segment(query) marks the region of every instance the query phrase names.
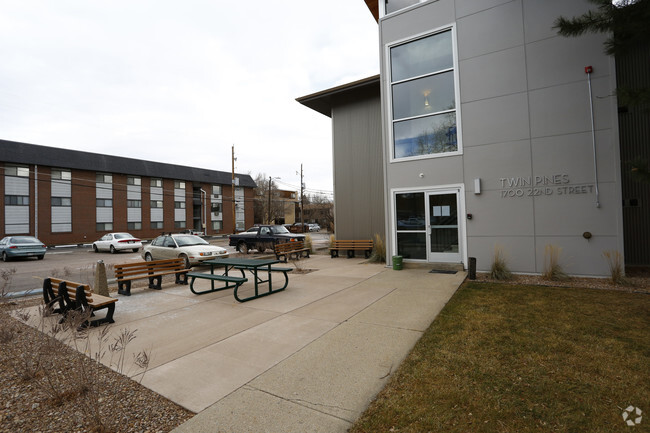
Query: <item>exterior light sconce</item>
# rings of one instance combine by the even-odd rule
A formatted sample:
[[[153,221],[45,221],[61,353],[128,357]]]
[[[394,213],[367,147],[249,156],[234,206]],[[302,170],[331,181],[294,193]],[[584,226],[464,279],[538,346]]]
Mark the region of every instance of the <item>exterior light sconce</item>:
[[[424,173],[419,173],[419,178],[424,178],[425,174],[424,176]]]
[[[474,193],[477,195],[481,194],[481,180],[480,178],[476,178],[475,180],[474,178]]]
[[[467,214],[467,219],[470,220],[473,218],[473,215],[470,213]]]
[[[582,236],[587,240],[590,240],[592,237],[592,233],[590,232],[584,232]]]
[[[424,100],[424,109],[427,110],[431,109],[430,104],[428,98],[431,92],[430,90],[426,90],[423,92]]]

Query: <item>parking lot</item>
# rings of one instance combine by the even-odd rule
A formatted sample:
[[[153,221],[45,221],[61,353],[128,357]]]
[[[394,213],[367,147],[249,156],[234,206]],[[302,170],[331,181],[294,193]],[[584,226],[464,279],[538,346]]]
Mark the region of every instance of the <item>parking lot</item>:
[[[29,259],[16,260],[7,262],[0,261],[0,274],[4,275],[9,271],[16,270],[9,280],[0,279],[0,289],[4,288],[5,292],[19,292],[36,289],[40,289],[44,278],[56,276],[83,283],[88,281],[92,286],[94,279],[94,268],[99,260],[103,260],[110,271],[110,265],[144,260],[139,253],[127,252],[120,252],[113,254],[106,252],[95,253],[89,244],[82,246],[72,246],[49,248],[43,260]],[[327,232],[310,233],[315,247],[325,247],[330,238]],[[235,248],[228,246],[228,237],[217,237],[207,240],[212,244],[226,248],[230,254],[236,254]],[[251,257],[255,257],[255,254],[251,253]]]

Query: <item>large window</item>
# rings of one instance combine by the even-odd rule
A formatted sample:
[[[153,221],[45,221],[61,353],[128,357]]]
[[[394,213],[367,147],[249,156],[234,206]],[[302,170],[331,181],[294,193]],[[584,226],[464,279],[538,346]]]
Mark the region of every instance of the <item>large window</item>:
[[[10,164],[6,164],[5,167],[5,174],[6,176],[29,177],[29,167],[25,166],[14,165]]]
[[[414,4],[419,3],[424,0],[384,0],[385,14],[389,14],[405,8]]]
[[[391,47],[390,53],[393,148],[393,158],[397,159],[458,152],[455,75],[452,30],[448,29],[416,40]]]

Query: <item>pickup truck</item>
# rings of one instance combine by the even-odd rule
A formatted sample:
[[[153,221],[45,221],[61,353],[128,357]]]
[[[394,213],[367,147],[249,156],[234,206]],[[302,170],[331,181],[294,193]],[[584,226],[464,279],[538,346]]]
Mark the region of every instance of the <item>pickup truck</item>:
[[[276,243],[284,243],[294,241],[304,241],[305,236],[301,234],[296,234],[290,233],[283,225],[261,225],[256,227],[256,230],[244,232],[238,234],[230,235],[229,242],[229,246],[236,246],[237,250],[242,253],[247,254],[249,250],[254,249],[262,253],[267,249],[272,249]]]

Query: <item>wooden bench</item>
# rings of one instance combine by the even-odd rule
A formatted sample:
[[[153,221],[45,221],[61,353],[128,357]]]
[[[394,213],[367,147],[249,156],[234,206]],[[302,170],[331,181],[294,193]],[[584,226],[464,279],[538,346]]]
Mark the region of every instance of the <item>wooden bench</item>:
[[[63,314],[61,322],[73,311],[80,312],[85,319],[80,325],[81,329],[88,326],[98,326],[104,323],[114,323],[113,316],[115,309],[115,304],[118,299],[100,295],[92,292],[88,285],[55,278],[46,278],[43,283],[43,295],[47,311]],[[106,317],[90,321],[88,318],[94,316],[94,312],[103,309],[107,309]],[[53,308],[58,304],[59,308]]]
[[[296,261],[303,256],[303,252],[306,252],[306,257],[309,258],[310,256],[310,249],[305,247],[303,241],[293,241],[295,242],[282,243],[274,245],[274,252],[278,261],[283,255],[285,264],[288,258],[291,258],[291,255],[295,255]]]
[[[369,258],[372,252],[375,243],[371,240],[333,240],[330,249],[331,258],[338,257],[341,250],[346,251],[349,259],[355,256],[355,251],[364,251],[365,258]]]
[[[115,275],[118,285],[118,293],[127,296],[131,296],[131,283],[133,280],[149,278],[149,288],[158,290],[162,290],[162,276],[175,274],[176,278],[175,284],[187,285],[187,274],[189,270],[185,266],[185,261],[181,258],[170,259],[120,264],[114,266]]]

